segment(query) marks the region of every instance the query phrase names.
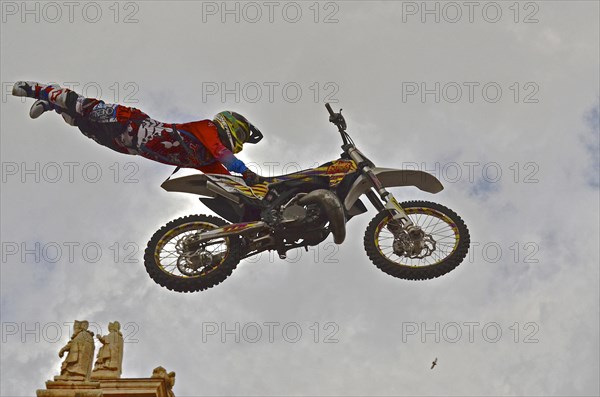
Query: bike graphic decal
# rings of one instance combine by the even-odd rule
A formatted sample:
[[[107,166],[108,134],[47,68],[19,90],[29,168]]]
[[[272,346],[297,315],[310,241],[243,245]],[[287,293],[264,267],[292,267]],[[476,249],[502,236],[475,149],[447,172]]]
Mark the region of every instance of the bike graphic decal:
[[[252,227],[258,224],[263,223],[261,222],[246,222],[248,223],[243,223],[233,224],[222,227],[223,232],[233,232],[235,231],[240,232],[244,230]]]
[[[262,199],[267,194],[268,190],[268,183],[266,182],[252,186],[251,187],[242,183],[237,182],[227,178],[221,178],[218,176],[213,176],[213,178],[218,179],[217,184],[225,185],[227,187],[232,188],[236,190],[246,196],[251,198],[255,198]]]
[[[266,182],[251,186],[235,181],[226,177],[221,177],[214,175],[211,177],[218,179],[217,183],[236,190],[245,196],[252,198],[263,199],[268,192],[268,184],[290,180],[302,180],[308,182],[314,177],[324,176],[329,178],[329,187],[334,188],[340,183],[345,176],[357,170],[356,164],[350,160],[337,160],[316,168],[302,171],[296,173],[269,178],[269,182]]]

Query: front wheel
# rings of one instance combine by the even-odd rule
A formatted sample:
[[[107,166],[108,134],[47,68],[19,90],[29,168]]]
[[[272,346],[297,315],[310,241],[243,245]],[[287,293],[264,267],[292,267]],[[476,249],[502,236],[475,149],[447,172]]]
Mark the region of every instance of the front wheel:
[[[171,290],[179,292],[191,292],[203,290],[213,287],[227,278],[233,272],[241,258],[241,246],[239,237],[216,238],[208,241],[202,241],[197,238],[204,232],[228,224],[223,220],[214,216],[202,215],[190,215],[170,222],[155,233],[149,242],[144,257],[146,270],[152,279],[157,283]]]
[[[425,235],[418,254],[407,247],[409,243],[399,229],[389,211],[384,211],[377,214],[368,225],[365,233],[364,244],[367,254],[373,263],[382,271],[397,278],[416,280],[432,279],[444,275],[458,266],[466,256],[470,242],[469,232],[463,220],[453,211],[439,204],[423,201],[408,201],[400,204],[411,221],[423,231]]]

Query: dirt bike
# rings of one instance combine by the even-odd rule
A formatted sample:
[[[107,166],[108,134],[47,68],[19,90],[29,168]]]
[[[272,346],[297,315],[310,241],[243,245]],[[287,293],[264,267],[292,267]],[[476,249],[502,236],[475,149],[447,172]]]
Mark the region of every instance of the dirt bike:
[[[161,186],[167,191],[192,193],[201,196],[200,201],[222,218],[209,215],[190,215],[171,221],[153,235],[145,251],[145,267],[151,278],[160,285],[174,291],[189,292],[204,290],[215,286],[230,276],[241,260],[267,250],[276,250],[283,260],[290,249],[317,245],[331,234],[336,245],[345,240],[347,222],[352,218],[368,211],[360,198],[364,195],[377,210],[364,235],[364,247],[369,258],[381,271],[398,278],[416,280],[432,279],[445,274],[457,267],[466,256],[470,242],[469,232],[463,220],[453,211],[441,205],[425,201],[411,201],[399,203],[386,187],[414,186],[427,193],[438,193],[444,188],[439,180],[427,172],[376,167],[356,146],[346,130],[347,124],[340,111],[335,114],[330,105],[326,104],[330,121],[337,126],[343,143],[341,157],[318,167],[289,174],[265,178],[264,182],[251,186],[246,185],[242,178],[230,175],[200,174],[176,178],[169,177]]]

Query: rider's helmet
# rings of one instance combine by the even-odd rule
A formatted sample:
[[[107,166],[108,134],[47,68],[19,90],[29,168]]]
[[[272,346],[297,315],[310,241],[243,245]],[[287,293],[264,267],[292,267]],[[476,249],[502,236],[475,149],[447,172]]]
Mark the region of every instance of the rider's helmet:
[[[243,116],[237,113],[228,111],[224,111],[217,114],[213,120],[218,130],[220,139],[225,146],[234,153],[240,152],[244,143],[248,142],[254,144],[259,142],[263,137],[262,133]]]

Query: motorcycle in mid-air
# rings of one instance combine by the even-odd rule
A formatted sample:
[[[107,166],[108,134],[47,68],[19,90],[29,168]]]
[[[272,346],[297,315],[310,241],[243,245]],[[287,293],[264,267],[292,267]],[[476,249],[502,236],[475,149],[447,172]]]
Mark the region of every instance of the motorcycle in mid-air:
[[[241,260],[267,250],[276,250],[282,260],[290,249],[317,245],[331,234],[336,244],[342,244],[346,235],[346,224],[350,219],[368,211],[361,199],[364,195],[378,212],[367,227],[364,237],[364,246],[367,255],[374,265],[391,276],[411,280],[422,280],[436,278],[456,268],[466,256],[470,242],[469,232],[463,220],[452,210],[436,203],[424,201],[410,201],[399,203],[386,187],[414,186],[427,193],[438,193],[444,188],[439,180],[431,174],[417,170],[405,170],[377,167],[358,149],[346,130],[347,124],[340,111],[336,114],[328,103],[329,121],[337,126],[343,143],[341,158],[313,168],[285,175],[264,178],[264,182],[251,186],[246,185],[242,178],[230,175],[198,174],[176,178],[169,178],[161,185],[165,190],[190,193],[202,196],[199,200],[220,217],[208,215],[189,215],[169,222],[151,237],[144,256],[146,270],[155,282],[173,291],[192,292],[211,288],[229,277]]]

